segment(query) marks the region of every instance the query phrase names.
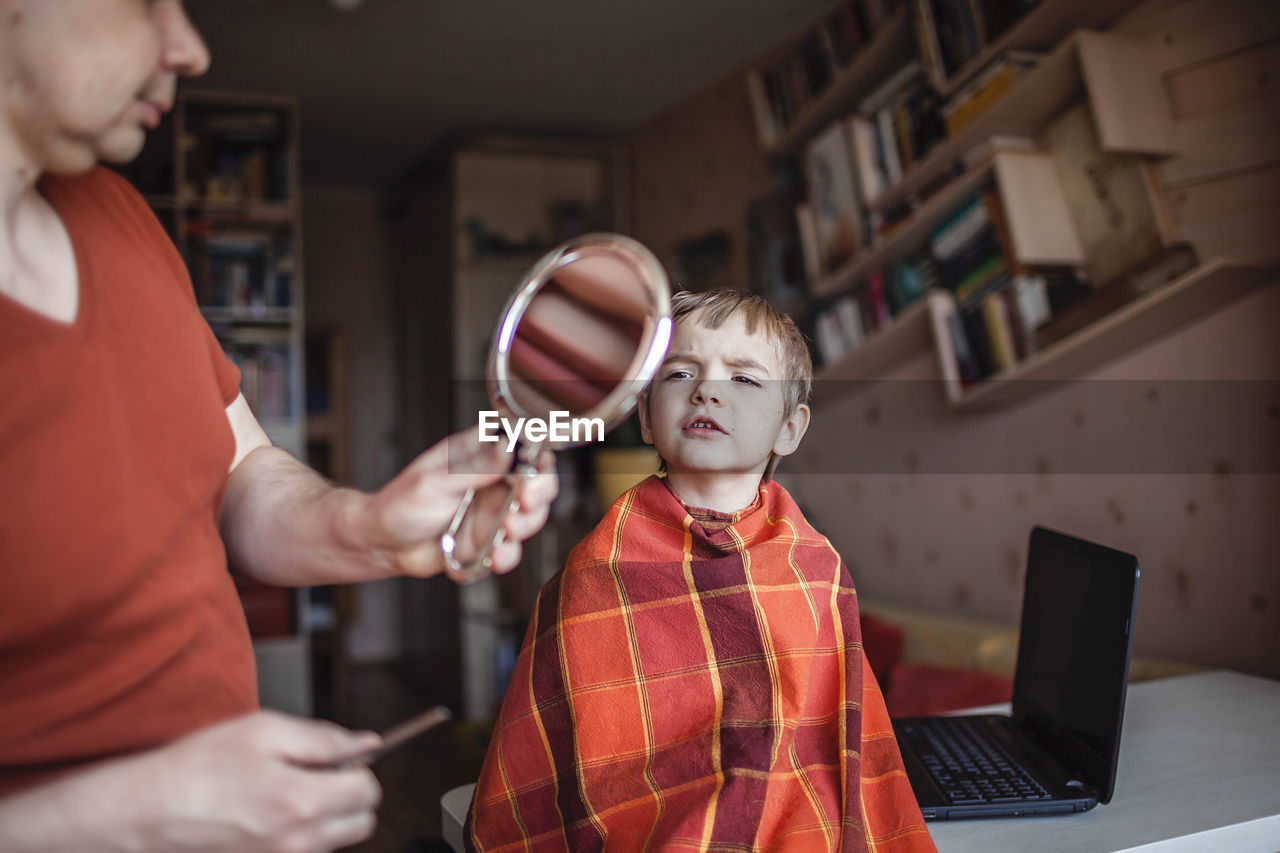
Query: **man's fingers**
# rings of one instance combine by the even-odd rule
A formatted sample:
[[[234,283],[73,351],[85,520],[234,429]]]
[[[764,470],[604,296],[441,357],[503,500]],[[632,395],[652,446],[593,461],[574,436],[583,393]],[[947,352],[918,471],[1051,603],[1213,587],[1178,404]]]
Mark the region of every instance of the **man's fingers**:
[[[320,766],[339,765],[377,747],[381,742],[380,736],[372,732],[352,732],[327,721],[303,719],[265,711],[261,716],[261,729],[258,734],[264,746],[290,762],[305,766]]]
[[[328,851],[349,846],[361,842],[372,835],[376,826],[376,817],[372,811],[364,811],[359,813],[340,816],[327,822],[322,829],[316,849]]]
[[[491,482],[494,478],[505,474],[510,470],[512,462],[512,454],[504,450],[501,442],[480,442],[478,426],[451,434],[445,441],[445,471],[451,475],[482,479],[486,482]]]
[[[519,565],[522,555],[522,547],[520,543],[512,541],[508,541],[493,549],[491,557],[493,571],[497,574],[503,574],[511,571]]]
[[[504,525],[508,540],[521,542],[529,538],[541,530],[545,523],[549,512],[549,504],[544,502],[531,509],[523,509],[518,513],[511,515],[505,520]]]

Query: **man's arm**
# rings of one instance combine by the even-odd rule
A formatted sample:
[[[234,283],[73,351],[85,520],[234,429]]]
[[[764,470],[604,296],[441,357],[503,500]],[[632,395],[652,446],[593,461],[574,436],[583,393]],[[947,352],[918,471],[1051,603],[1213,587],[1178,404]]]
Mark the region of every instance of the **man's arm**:
[[[444,563],[439,540],[468,488],[479,489],[469,523],[460,538],[460,558],[476,553],[508,497],[504,477],[511,465],[499,442],[481,443],[476,430],[455,434],[424,452],[381,490],[373,494],[336,487],[285,452],[272,446],[241,395],[226,411],[236,439],[236,451],[219,522],[233,568],[264,583],[289,586],[359,582],[399,574],[425,577],[440,571]],[[492,552],[495,571],[508,571],[519,562],[522,542],[542,527],[557,489],[552,459],[546,453],[538,476],[524,486],[519,509],[504,522],[508,540]]]

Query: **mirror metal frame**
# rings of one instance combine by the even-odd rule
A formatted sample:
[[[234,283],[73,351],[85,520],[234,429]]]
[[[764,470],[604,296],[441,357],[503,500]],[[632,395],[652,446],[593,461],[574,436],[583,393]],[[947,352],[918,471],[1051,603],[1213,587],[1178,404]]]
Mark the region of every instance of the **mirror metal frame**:
[[[520,321],[539,291],[554,278],[556,271],[596,248],[623,255],[644,285],[649,304],[645,334],[636,349],[644,358],[633,359],[627,375],[599,402],[585,413],[574,413],[576,417],[602,419],[606,433],[628,417],[665,356],[672,331],[670,286],[665,270],[651,251],[634,239],[619,234],[596,232],[570,239],[545,255],[527,272],[504,307],[494,333],[486,370],[486,383],[492,405],[502,417],[517,418],[541,414],[522,411],[512,389],[510,355]],[[475,583],[491,574],[491,551],[504,541],[503,524],[507,515],[517,511],[523,484],[537,475],[536,461],[543,448],[566,449],[584,442],[520,443],[513,469],[514,481],[505,507],[475,561],[467,566],[456,559],[457,537],[476,492],[469,489],[441,541],[447,575],[459,584]]]

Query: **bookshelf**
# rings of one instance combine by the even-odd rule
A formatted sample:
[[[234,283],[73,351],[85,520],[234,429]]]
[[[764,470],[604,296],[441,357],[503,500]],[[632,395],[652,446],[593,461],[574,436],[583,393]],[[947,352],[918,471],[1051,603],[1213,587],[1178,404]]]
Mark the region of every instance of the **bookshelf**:
[[[1148,38],[1100,30],[1138,6],[1138,0],[1040,0],[941,80],[929,56],[924,24],[938,4],[932,0],[876,4],[892,11],[845,65],[836,64],[827,87],[816,91],[782,122],[761,120],[770,103],[761,76],[829,26],[826,17],[763,59],[746,75],[763,153],[777,166],[812,181],[825,173],[836,187],[850,182],[831,170],[813,169],[805,159],[816,148],[829,157],[835,146],[819,147],[817,141],[842,122],[862,212],[862,236],[842,261],[823,244],[814,250],[813,191],[797,217],[809,275],[807,300],[794,298],[786,307],[798,314],[811,312],[824,364],[818,368],[814,399],[821,404],[851,391],[859,382],[880,379],[911,358],[934,350],[942,372],[945,401],[958,410],[1010,406],[1052,385],[1087,373],[1277,279],[1277,266],[1211,255],[1178,267],[1175,281],[1164,271],[1156,284],[1149,267],[1162,265],[1181,245],[1155,176],[1155,159],[1179,153],[1157,45]],[[1019,347],[1017,355],[960,382],[953,345],[959,308],[948,290],[931,288],[918,297],[894,300],[890,270],[928,254],[929,245],[960,207],[990,186],[998,196],[1011,237],[1002,239],[1012,275],[1087,269],[1103,310],[1085,310],[1042,337]],[[901,170],[868,193],[850,115],[872,116],[889,79],[915,60],[942,100],[972,91],[1010,51],[1032,51],[1031,63],[970,120],[929,144],[917,157],[904,154]],[[1095,276],[1096,246],[1078,217],[1081,188],[1098,177],[1064,171],[1057,135],[1066,117],[1087,109],[1098,151],[1141,164],[1160,252]],[[839,317],[847,352],[829,344],[835,307],[852,296],[864,319]],[[1054,242],[1054,236],[1070,236],[1074,222],[1081,230],[1077,239]],[[1100,183],[1092,190],[1102,200],[1108,190]],[[885,321],[884,295],[895,314]],[[840,8],[864,5],[864,0],[847,0]],[[1123,266],[1132,282],[1114,278]],[[830,221],[818,237],[831,239]]]
[[[815,375],[813,399],[816,404],[828,402],[851,390],[856,383],[876,380],[911,357],[927,351],[936,345],[933,329],[933,317],[940,311],[953,310],[954,304],[946,293],[933,289],[893,318],[889,324],[871,333],[857,349],[857,357],[844,359],[820,369]]]
[[[1087,96],[1097,121],[1103,149],[1158,155],[1173,153],[1172,122],[1160,101],[1148,95],[1157,84],[1153,64],[1143,60],[1149,53],[1149,44],[1139,39],[1081,30],[1064,40],[997,102],[963,130],[938,145],[868,206],[875,211],[891,210],[945,176],[963,155],[984,139],[995,135],[1032,136],[1073,102]],[[1116,67],[1138,68],[1139,72],[1113,75],[1108,71]],[[1142,104],[1135,115],[1134,104]]]
[[[242,374],[242,391],[274,444],[305,460],[301,230],[297,192],[297,109],[292,99],[192,91],[180,92],[173,110],[137,160],[124,171],[147,200],[172,237],[187,266],[202,312]]]
[[[890,297],[890,306],[900,314],[885,325],[883,307],[867,313],[872,278],[877,278],[871,303],[884,299],[891,268],[929,255],[929,242],[963,202],[990,186],[995,189],[1011,234],[1004,247],[1011,269],[1082,268],[1089,266],[1064,196],[1062,164],[1053,162],[1044,146],[1050,129],[1079,104],[1086,104],[1099,152],[1147,159],[1175,153],[1173,122],[1157,71],[1153,44],[1144,38],[1073,28],[1076,24],[1110,20],[1134,4],[1121,2],[1069,5],[1045,0],[949,78],[941,90],[954,94],[988,60],[1013,47],[1048,47],[1031,68],[1015,77],[1009,88],[970,121],[907,164],[899,177],[868,199],[859,199],[875,231],[853,255],[825,273],[810,260],[810,296],[813,302],[820,347],[826,362],[818,371],[818,379],[875,379],[932,341],[944,370],[946,398],[954,405],[1000,404],[1020,398],[1015,392],[989,390],[1010,375],[1038,378],[1044,364],[1071,365],[1023,344],[996,369],[984,368],[978,386],[961,390],[945,317],[958,311],[946,292],[929,292],[914,304]],[[770,157],[804,150],[806,133],[819,134],[845,118],[822,104],[853,104],[855,93],[838,91],[839,81],[811,105],[811,113],[797,117],[787,133],[764,148]],[[829,318],[834,305],[853,294],[873,329],[845,335],[848,351],[833,359]],[[1070,352],[1085,329],[1045,348],[1050,353]],[[1138,316],[1162,303],[1142,298],[1125,308]],[[846,384],[829,383],[815,395],[820,400],[839,395]],[[852,129],[845,133],[856,173],[859,167]],[[1157,229],[1168,247],[1166,218]],[[869,53],[849,66],[852,72],[871,58]],[[1218,280],[1223,273],[1205,268],[1208,280]],[[1152,203],[1158,218],[1163,205]],[[1017,383],[1024,391],[1035,383]]]
[[[778,159],[794,156],[807,140],[841,114],[853,108],[860,97],[872,88],[878,80],[891,73],[911,55],[913,41],[911,16],[904,6],[898,9],[891,18],[884,22],[871,41],[862,47],[856,57],[845,67],[835,69],[832,83],[791,120],[766,147],[767,156]]]
[[[917,18],[920,0],[903,0],[845,67],[834,67],[831,83],[791,116],[782,128],[776,120],[761,114],[769,108],[769,99],[759,81],[765,69],[796,48],[803,36],[790,40],[786,46],[748,72],[748,82],[757,116],[757,125],[762,129],[761,144],[766,154],[775,160],[794,156],[808,140],[841,114],[852,111],[858,102],[896,69],[918,53]],[[1010,50],[1041,50],[1053,47],[1075,29],[1099,29],[1137,5],[1140,0],[1041,0],[947,79],[939,92],[944,98],[954,94],[980,70],[1000,54]]]
[[[273,443],[300,459],[306,459],[301,230],[298,197],[298,115],[292,99],[184,90],[179,93],[173,111],[151,137],[138,159],[123,170],[170,234],[188,269],[200,308],[228,356],[241,370],[241,391]],[[259,691],[264,706],[305,714],[312,709],[306,593],[243,582],[237,584],[253,638],[259,673]]]
[[[954,379],[947,382],[947,397],[954,408],[961,410],[994,409],[1022,401],[1058,383],[1076,379],[1130,352],[1134,352],[1172,332],[1259,289],[1280,282],[1280,262],[1268,263],[1241,262],[1223,258],[1213,258],[1171,283],[1136,300],[1029,357],[1014,368],[988,379],[969,390],[962,390]],[[939,345],[940,357],[945,358],[950,349]],[[934,294],[942,302],[951,299],[948,294]],[[944,365],[944,376],[950,370]]]
[[[1239,261],[1228,258],[1211,258],[1175,281],[1132,302],[1029,357],[1014,368],[989,378],[970,389],[962,389],[955,375],[954,357],[946,340],[945,314],[957,310],[949,293],[934,289],[893,319],[892,323],[871,334],[852,357],[821,369],[815,376],[814,402],[820,404],[834,400],[851,389],[854,383],[881,378],[887,371],[917,355],[936,349],[941,364],[948,403],[956,411],[997,409],[1016,404],[1061,383],[1071,381],[1143,347],[1259,289],[1280,283],[1280,262]]]
[[[1141,0],[1041,0],[1005,31],[987,43],[980,52],[949,76],[941,92],[944,97],[953,94],[994,58],[1008,50],[1036,50],[1052,47],[1074,29],[1098,29],[1104,27],[1138,5]]]

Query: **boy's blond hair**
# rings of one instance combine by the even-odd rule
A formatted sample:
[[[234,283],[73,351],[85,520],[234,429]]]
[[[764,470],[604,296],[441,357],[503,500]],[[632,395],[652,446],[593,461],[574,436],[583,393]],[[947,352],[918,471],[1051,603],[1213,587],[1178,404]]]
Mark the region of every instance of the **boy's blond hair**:
[[[813,368],[808,347],[802,334],[792,319],[775,308],[761,297],[746,291],[731,289],[714,289],[700,292],[682,291],[673,294],[671,301],[673,325],[697,315],[696,321],[708,329],[719,329],[730,316],[742,315],[747,334],[753,334],[760,327],[777,348],[783,376],[779,379],[783,384],[784,418],[789,417],[800,404],[808,402],[811,393]],[[772,480],[780,458],[772,454],[761,479]],[[659,472],[667,472],[666,460],[659,455]],[[649,405],[647,392],[641,405]]]
[[[709,329],[719,329],[730,316],[742,316],[747,334],[754,334],[760,326],[777,347],[783,382],[784,417],[789,417],[801,403],[807,403],[811,394],[813,367],[809,349],[802,334],[792,319],[775,308],[760,296],[747,291],[731,289],[715,289],[701,292],[683,291],[674,294],[671,301],[673,325],[696,314],[698,323]]]

